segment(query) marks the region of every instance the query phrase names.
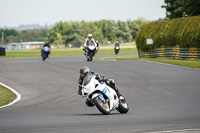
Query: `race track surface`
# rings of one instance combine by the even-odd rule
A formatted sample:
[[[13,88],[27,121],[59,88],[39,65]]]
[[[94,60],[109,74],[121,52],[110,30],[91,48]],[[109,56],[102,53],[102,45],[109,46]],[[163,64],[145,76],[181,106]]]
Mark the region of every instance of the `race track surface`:
[[[140,133],[173,130],[196,129],[200,129],[200,70],[191,69],[141,61],[100,61],[87,62],[83,56],[69,56],[67,57],[51,57],[44,62],[39,58],[27,58],[5,59],[0,59],[0,81],[18,91],[22,96],[21,100],[12,106],[0,109],[0,133],[79,133]],[[98,111],[96,107],[89,107],[85,106],[85,99],[77,94],[78,87],[79,69],[85,65],[89,66],[92,70],[115,80],[117,86],[126,98],[130,109],[127,114],[120,114],[116,111],[112,111],[110,115],[103,115]]]

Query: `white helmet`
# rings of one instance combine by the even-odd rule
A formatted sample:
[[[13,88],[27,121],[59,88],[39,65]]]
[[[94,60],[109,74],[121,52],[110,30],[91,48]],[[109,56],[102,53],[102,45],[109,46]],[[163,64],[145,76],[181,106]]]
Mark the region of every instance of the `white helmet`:
[[[92,38],[92,34],[88,34],[88,37],[91,38]]]

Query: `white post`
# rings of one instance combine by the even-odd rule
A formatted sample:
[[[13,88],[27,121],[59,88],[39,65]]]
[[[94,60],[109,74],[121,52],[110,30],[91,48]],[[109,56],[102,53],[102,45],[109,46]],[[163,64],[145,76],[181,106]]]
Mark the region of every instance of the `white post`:
[[[3,45],[3,41],[4,39],[3,34],[3,30],[2,33],[2,47]]]

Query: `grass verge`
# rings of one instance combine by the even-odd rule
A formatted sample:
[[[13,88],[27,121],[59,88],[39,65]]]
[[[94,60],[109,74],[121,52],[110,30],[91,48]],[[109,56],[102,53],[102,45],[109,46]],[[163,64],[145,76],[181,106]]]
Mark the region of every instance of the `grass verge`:
[[[117,56],[105,57],[96,57],[93,59],[98,60],[135,60],[139,59],[138,56],[139,55],[133,55],[123,56],[119,56],[115,55]]]
[[[156,58],[151,58],[147,59],[143,59],[146,60],[157,62],[170,64],[180,66],[194,68],[200,69],[200,60],[182,60],[170,59]]]
[[[6,56],[0,56],[0,58],[9,58],[26,57],[40,57],[41,55],[41,50],[23,50],[25,51],[19,50],[21,51],[6,51]],[[57,56],[61,56],[78,55],[83,55],[84,53],[84,51],[82,49],[78,48],[66,48],[62,49],[52,49],[51,52],[50,57]],[[102,48],[102,49],[100,48],[98,52],[98,54],[109,54],[114,53],[114,48],[110,49],[112,48]],[[120,51],[120,53],[132,53],[137,52],[136,48],[121,48]]]
[[[152,58],[146,59],[146,58],[142,60],[145,60],[157,62],[169,64],[180,66],[193,68],[200,69],[200,60],[178,60],[172,59],[156,58]],[[96,57],[93,59],[98,60],[137,60],[139,59],[138,55],[133,55],[123,56],[119,56],[115,55],[117,56],[107,57]]]
[[[9,90],[0,85],[0,106],[6,105],[7,104],[14,100],[16,96],[15,95],[14,93],[13,93]]]

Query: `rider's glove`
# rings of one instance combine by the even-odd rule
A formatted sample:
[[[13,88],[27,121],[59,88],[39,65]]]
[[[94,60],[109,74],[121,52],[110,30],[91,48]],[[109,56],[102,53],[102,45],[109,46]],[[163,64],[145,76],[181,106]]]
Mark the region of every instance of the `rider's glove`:
[[[105,82],[109,79],[105,76],[101,76],[99,80],[102,82]]]

